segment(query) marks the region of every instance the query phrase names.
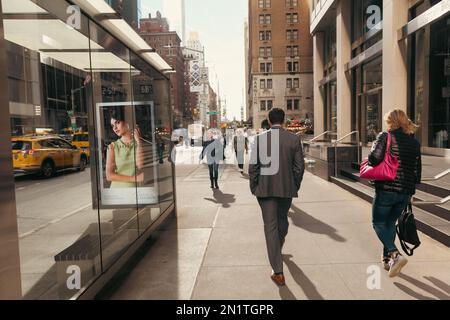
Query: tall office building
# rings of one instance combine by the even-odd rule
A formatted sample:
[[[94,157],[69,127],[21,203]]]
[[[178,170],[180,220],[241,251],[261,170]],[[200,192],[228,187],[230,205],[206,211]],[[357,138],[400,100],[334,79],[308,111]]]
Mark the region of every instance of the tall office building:
[[[266,0],[249,0],[249,75],[248,79],[250,108],[254,127],[259,128],[262,121],[266,118],[268,111],[275,107],[286,110],[287,120],[302,121],[313,119],[312,52],[312,41],[309,31],[309,5],[307,1],[289,0],[284,1]]]
[[[141,19],[140,24],[139,33],[144,40],[177,72],[170,74],[171,84],[170,95],[171,93],[171,105],[173,113],[174,128],[182,127],[187,125],[186,121],[185,104],[185,61],[181,44],[181,40],[177,32],[171,31],[166,18],[162,17],[161,13],[158,11],[155,17],[150,16],[145,19]]]

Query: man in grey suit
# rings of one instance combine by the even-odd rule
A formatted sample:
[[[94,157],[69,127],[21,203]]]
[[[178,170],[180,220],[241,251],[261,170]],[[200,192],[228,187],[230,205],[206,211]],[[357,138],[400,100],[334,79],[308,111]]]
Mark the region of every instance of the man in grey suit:
[[[257,198],[262,211],[267,249],[270,263],[273,270],[271,278],[279,286],[285,285],[285,280],[283,272],[282,250],[288,230],[288,214],[293,198],[297,198],[305,170],[303,148],[299,137],[283,129],[285,114],[283,110],[275,108],[270,111],[268,118],[272,129],[257,136],[252,147],[249,171],[251,191]]]

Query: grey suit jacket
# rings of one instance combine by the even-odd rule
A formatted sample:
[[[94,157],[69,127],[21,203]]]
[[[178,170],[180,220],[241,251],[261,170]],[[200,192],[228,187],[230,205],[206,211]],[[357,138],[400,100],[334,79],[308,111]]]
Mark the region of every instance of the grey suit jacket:
[[[297,198],[303,177],[305,168],[303,148],[300,138],[293,134],[279,127],[277,127],[256,137],[252,146],[251,156],[249,168],[250,183],[250,187],[252,194],[259,198],[267,198],[271,197],[284,198]],[[262,172],[261,169],[270,167],[276,159],[272,159],[269,164],[265,164],[261,161],[260,154],[274,155],[278,150],[279,158],[279,163],[278,170],[269,174]],[[279,143],[272,143],[271,138],[276,129],[279,134]],[[268,143],[261,143],[266,140]]]

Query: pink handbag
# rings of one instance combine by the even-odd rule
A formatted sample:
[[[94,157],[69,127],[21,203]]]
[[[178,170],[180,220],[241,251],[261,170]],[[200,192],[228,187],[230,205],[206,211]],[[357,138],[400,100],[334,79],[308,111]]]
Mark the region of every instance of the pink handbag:
[[[368,159],[364,160],[360,166],[360,177],[364,179],[372,180],[377,181],[392,181],[396,179],[397,171],[399,164],[397,157],[390,152],[391,145],[392,141],[391,133],[388,132],[388,137],[385,155],[383,161],[378,165],[374,167],[369,165]]]

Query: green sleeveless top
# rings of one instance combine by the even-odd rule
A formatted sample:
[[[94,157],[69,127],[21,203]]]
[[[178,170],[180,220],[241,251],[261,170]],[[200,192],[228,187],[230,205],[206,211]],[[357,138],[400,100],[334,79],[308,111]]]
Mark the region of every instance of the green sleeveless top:
[[[120,140],[120,139],[112,143],[114,149],[115,163],[116,168],[115,173],[126,176],[136,176],[135,147],[135,141],[127,145]],[[118,182],[112,181],[110,188],[127,188],[136,187],[136,182]]]

